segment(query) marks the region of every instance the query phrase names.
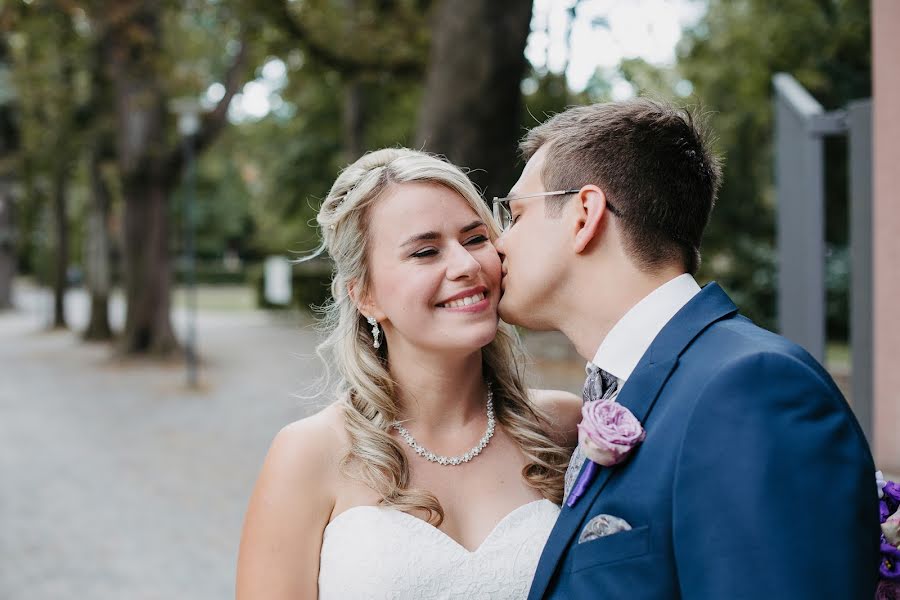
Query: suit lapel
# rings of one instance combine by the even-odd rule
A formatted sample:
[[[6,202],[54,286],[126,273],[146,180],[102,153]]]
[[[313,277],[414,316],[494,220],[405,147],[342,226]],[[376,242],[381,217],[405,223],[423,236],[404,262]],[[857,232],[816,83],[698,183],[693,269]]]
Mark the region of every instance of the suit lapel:
[[[547,544],[541,556],[529,596],[529,600],[541,598],[552,577],[561,558],[584,519],[587,512],[612,475],[623,468],[625,464],[610,468],[601,468],[583,497],[571,509],[564,504]],[[631,410],[642,423],[647,418],[663,385],[677,363],[677,357],[669,360],[637,369],[617,397],[617,401]]]
[[[618,402],[629,409],[642,424],[646,421],[656,403],[662,389],[677,364],[680,355],[696,336],[712,323],[736,313],[738,309],[716,283],[708,285],[672,318],[659,334],[645,354],[617,397]],[[540,559],[528,598],[534,600],[541,598],[548,587],[562,557],[590,508],[612,475],[625,469],[629,461],[612,468],[602,468],[584,496],[571,509],[564,504]]]

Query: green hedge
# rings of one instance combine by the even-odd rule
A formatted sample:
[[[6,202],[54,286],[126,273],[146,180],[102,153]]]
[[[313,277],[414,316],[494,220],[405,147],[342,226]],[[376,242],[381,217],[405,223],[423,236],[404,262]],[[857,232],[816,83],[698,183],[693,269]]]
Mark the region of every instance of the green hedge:
[[[292,265],[292,305],[311,312],[311,306],[320,306],[326,303],[331,297],[330,287],[332,275],[332,265],[330,261],[322,260]],[[256,291],[257,305],[262,308],[275,309],[289,308],[288,306],[276,305],[267,302],[264,296],[264,286],[263,265],[259,264],[253,267],[250,272],[250,278]]]
[[[248,268],[242,267],[237,270],[229,270],[220,264],[206,264],[200,263],[196,266],[195,273],[195,282],[198,284],[226,284],[239,285],[248,283]],[[187,275],[184,270],[176,267],[174,274],[175,283],[182,284],[186,283]]]

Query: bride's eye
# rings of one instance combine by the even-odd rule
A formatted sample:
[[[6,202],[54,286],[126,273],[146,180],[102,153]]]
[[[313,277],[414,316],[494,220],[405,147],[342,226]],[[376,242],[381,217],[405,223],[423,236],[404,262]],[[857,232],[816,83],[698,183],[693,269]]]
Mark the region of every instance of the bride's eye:
[[[415,258],[424,258],[434,256],[437,254],[437,250],[433,248],[426,248],[410,255]]]
[[[466,241],[465,245],[474,245],[483,243],[488,241],[487,237],[483,235],[478,235],[473,237]]]

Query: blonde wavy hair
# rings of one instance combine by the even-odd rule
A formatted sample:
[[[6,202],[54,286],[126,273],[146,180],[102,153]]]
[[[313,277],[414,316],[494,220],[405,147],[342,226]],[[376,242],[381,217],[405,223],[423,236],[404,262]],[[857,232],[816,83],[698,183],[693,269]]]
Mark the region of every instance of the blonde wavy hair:
[[[323,307],[326,338],[317,348],[317,355],[337,369],[337,396],[341,401],[350,447],[340,464],[344,474],[367,485],[381,496],[380,504],[406,512],[421,511],[428,514],[428,521],[437,525],[443,520],[443,509],[434,494],[409,487],[409,463],[401,445],[390,434],[392,424],[399,416],[396,385],[388,370],[389,349],[383,340],[380,349],[373,348],[370,327],[349,294],[352,285],[358,299],[366,296],[370,280],[366,254],[369,236],[368,208],[393,186],[414,181],[438,184],[458,193],[488,226],[492,240],[501,233],[474,185],[460,169],[437,157],[423,152],[397,148],[369,152],[340,173],[316,216],[323,238],[319,251],[327,251],[333,260],[332,300]],[[530,401],[522,382],[520,345],[512,327],[501,322],[496,338],[481,351],[484,376],[492,386],[496,418],[528,459],[522,473],[527,484],[558,505],[562,500],[564,474],[571,450],[557,446],[544,431],[545,419]]]

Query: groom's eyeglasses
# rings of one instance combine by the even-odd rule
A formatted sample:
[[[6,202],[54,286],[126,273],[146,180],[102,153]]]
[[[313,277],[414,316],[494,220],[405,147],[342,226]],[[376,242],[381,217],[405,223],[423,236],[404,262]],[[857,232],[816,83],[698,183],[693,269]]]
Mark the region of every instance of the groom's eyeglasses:
[[[524,195],[519,195],[493,198],[493,215],[503,232],[507,231],[512,225],[513,219],[509,204],[514,200],[537,197],[559,196],[579,193],[581,189],[564,190]],[[614,215],[619,215],[619,212],[607,201],[606,205],[608,210]]]

